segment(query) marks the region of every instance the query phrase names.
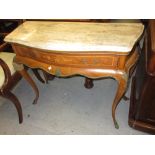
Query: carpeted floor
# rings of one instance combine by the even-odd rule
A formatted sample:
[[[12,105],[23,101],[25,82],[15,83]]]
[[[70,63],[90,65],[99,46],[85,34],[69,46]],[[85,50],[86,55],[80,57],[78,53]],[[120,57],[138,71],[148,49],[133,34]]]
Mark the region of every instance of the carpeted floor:
[[[111,79],[97,80],[94,81],[94,88],[89,90],[83,87],[84,81],[84,77],[77,77],[62,79],[64,78],[57,78],[47,84],[43,84],[38,81],[31,72],[30,72],[36,82],[38,87],[40,91],[40,97],[37,105],[31,105],[34,98],[33,92],[31,88],[23,78],[14,89],[13,91],[19,99],[22,105],[23,111],[24,121],[22,124],[18,124],[18,120],[17,113],[14,106],[10,101],[0,98],[0,134],[27,135],[27,134],[34,135],[71,135],[69,134],[77,135],[81,134],[88,135],[132,135],[147,134],[133,129],[128,126],[128,119],[129,101],[122,100],[117,109],[116,115],[120,128],[115,130],[112,119],[111,114],[111,108],[117,86],[117,82]],[[129,97],[129,90],[127,94]]]

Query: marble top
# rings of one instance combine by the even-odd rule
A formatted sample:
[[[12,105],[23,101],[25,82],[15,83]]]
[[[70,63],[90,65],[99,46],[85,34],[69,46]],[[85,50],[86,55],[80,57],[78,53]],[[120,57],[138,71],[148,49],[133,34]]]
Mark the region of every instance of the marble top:
[[[139,38],[143,32],[144,26],[140,23],[102,23],[68,22],[57,22],[37,21],[26,21],[12,32],[4,38],[6,42],[22,44],[27,46],[52,51],[72,51],[76,52],[87,51],[91,51],[104,52],[102,51],[122,52],[127,53],[131,51],[135,43]]]

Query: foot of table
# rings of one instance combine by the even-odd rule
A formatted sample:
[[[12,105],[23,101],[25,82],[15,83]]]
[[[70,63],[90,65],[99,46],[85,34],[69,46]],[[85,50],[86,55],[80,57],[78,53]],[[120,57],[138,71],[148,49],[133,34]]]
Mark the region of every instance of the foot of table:
[[[84,83],[85,88],[89,89],[93,88],[94,84],[93,85],[93,80],[89,78],[85,78],[85,85]]]

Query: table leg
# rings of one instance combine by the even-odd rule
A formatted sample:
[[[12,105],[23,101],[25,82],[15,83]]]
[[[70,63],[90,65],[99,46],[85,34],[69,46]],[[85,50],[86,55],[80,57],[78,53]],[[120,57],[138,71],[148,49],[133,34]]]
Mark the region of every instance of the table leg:
[[[31,77],[24,68],[23,64],[19,64],[15,62],[15,59],[13,63],[15,69],[22,75],[31,86],[33,89],[36,95],[35,100],[34,98],[33,104],[36,104],[39,97],[39,91],[35,83],[32,79]]]
[[[52,80],[56,77],[53,75],[48,73],[43,70],[42,70],[45,80],[45,81],[47,85],[49,80]]]
[[[45,83],[45,82],[40,75],[38,71],[38,69],[32,69],[33,72],[37,78],[40,82]]]
[[[128,80],[127,79],[127,75],[126,74],[124,75],[120,75],[114,78],[118,81],[118,86],[116,94],[114,100],[112,107],[112,117],[114,122],[115,128],[117,128],[118,130],[119,126],[116,120],[115,115],[116,109],[121,99],[125,93],[126,91]]]

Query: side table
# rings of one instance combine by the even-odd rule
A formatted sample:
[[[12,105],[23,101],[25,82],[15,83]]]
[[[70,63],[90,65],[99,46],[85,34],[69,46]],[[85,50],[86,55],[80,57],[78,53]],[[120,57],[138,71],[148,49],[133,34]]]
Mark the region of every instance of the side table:
[[[55,22],[27,21],[22,24],[14,31],[8,35],[5,39],[5,41],[11,43],[12,46],[16,55],[14,61],[16,69],[27,79],[34,89],[36,93],[36,97],[35,102],[37,101],[39,95],[38,90],[35,84],[28,74],[24,70],[23,64],[32,68],[38,68],[42,69],[50,74],[60,77],[65,77],[75,75],[81,75],[87,77],[91,79],[95,79],[104,77],[117,79],[118,83],[118,87],[114,101],[112,105],[112,117],[116,128],[118,128],[117,122],[115,118],[115,111],[118,104],[121,99],[125,93],[128,85],[128,80],[132,71],[131,69],[135,66],[139,56],[138,47],[138,42],[143,32],[144,26],[139,23],[103,23],[61,22]]]

